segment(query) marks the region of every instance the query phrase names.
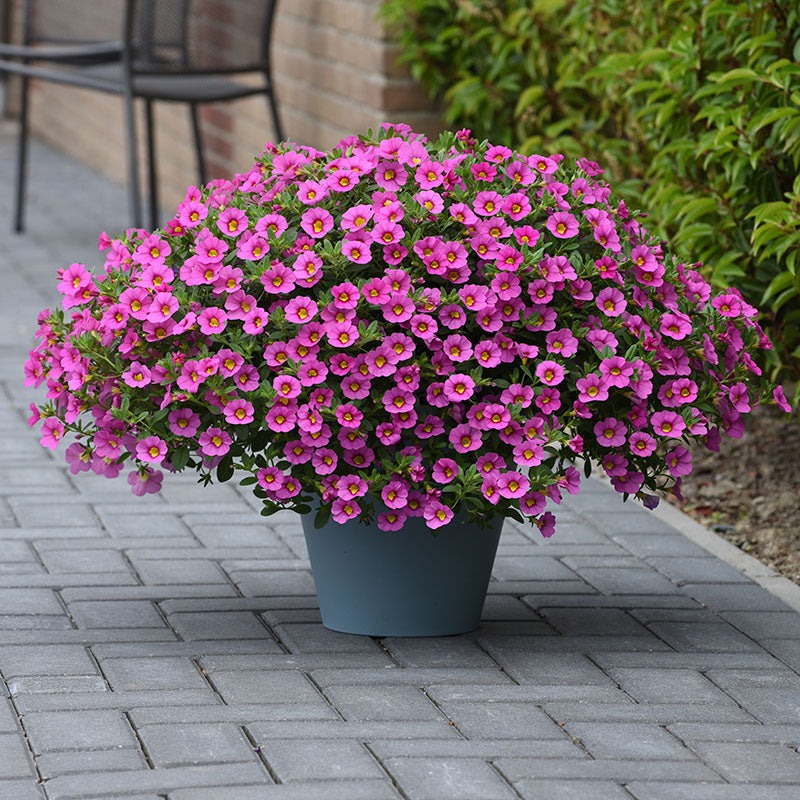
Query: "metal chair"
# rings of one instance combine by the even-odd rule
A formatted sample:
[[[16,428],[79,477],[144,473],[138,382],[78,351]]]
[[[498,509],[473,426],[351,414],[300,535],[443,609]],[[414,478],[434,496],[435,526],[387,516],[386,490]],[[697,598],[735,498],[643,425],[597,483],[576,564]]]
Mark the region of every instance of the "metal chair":
[[[232,100],[258,94],[265,94],[277,141],[283,138],[270,67],[271,32],[277,0],[103,0],[26,0],[24,14],[24,40],[22,45],[0,44],[0,71],[22,76],[14,229],[22,232],[29,128],[29,79],[36,78],[121,95],[124,105],[126,133],[129,200],[133,226],[142,226],[134,100],[144,100],[149,188],[149,222],[154,229],[158,223],[158,201],[154,117],[155,101],[182,102],[189,105],[200,183],[207,183],[197,109],[199,104]],[[249,73],[259,78],[249,83],[237,79]],[[94,39],[88,42],[80,32],[91,30]]]

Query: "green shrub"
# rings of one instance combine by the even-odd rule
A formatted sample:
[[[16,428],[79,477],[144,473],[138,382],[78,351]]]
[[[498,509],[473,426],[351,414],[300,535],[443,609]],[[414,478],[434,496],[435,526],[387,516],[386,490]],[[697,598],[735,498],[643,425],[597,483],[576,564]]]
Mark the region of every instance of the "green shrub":
[[[800,102],[800,17],[795,0],[524,0],[386,0],[383,13],[396,29],[402,58],[425,89],[443,100],[448,125],[472,128],[474,135],[530,152],[559,152],[593,158],[610,171],[629,205],[647,210],[653,230],[673,242],[679,253],[701,258],[707,275],[720,287],[735,281],[751,302],[767,310],[763,321],[777,345],[766,361],[769,369],[783,380],[800,378]]]

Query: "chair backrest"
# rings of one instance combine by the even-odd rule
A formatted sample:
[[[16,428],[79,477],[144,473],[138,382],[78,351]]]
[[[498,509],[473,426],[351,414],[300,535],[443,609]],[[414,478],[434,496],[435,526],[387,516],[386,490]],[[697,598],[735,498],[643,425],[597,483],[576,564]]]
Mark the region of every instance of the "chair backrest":
[[[276,0],[127,0],[124,40],[130,44],[130,63],[134,73],[192,73],[203,74],[265,70],[269,62],[269,42]]]
[[[123,20],[126,0],[23,0],[24,17],[23,28],[23,44],[50,42],[121,41],[123,33]]]
[[[267,70],[269,62],[270,36],[277,0],[25,0],[24,42],[120,41],[126,46],[132,71],[136,73],[191,73],[204,74]]]

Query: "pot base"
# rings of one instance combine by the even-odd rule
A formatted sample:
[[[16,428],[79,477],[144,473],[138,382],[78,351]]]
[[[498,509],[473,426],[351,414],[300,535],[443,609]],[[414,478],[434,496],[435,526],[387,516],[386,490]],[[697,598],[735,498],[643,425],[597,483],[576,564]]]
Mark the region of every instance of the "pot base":
[[[455,520],[434,535],[421,518],[409,518],[401,531],[381,531],[377,526],[351,521],[341,525],[331,521],[319,530],[314,528],[313,515],[303,516],[303,525],[324,626],[340,632],[378,637],[417,637],[455,635],[475,630],[479,623],[503,522],[502,517],[491,521],[489,527],[482,528],[470,522]]]

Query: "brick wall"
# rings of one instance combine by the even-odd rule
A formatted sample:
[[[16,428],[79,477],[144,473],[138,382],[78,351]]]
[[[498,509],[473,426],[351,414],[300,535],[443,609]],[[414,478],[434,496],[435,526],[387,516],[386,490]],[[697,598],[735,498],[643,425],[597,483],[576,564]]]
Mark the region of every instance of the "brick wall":
[[[433,134],[442,129],[437,111],[395,61],[396,49],[376,16],[381,0],[279,0],[272,41],[273,74],[286,139],[322,148],[329,147],[345,136],[377,127],[382,121],[407,121],[420,131]],[[37,81],[32,94],[32,126],[36,136],[122,182],[126,180],[124,127],[120,97]],[[274,135],[263,96],[203,107],[200,122],[206,149],[206,164],[209,177],[225,177],[249,168],[253,158]],[[185,187],[197,181],[188,112],[183,105],[162,103],[156,106],[157,138],[161,201],[168,211],[182,198]],[[97,0],[67,0],[74,6],[84,3],[86,20],[97,10]],[[13,0],[17,34],[21,0]]]

